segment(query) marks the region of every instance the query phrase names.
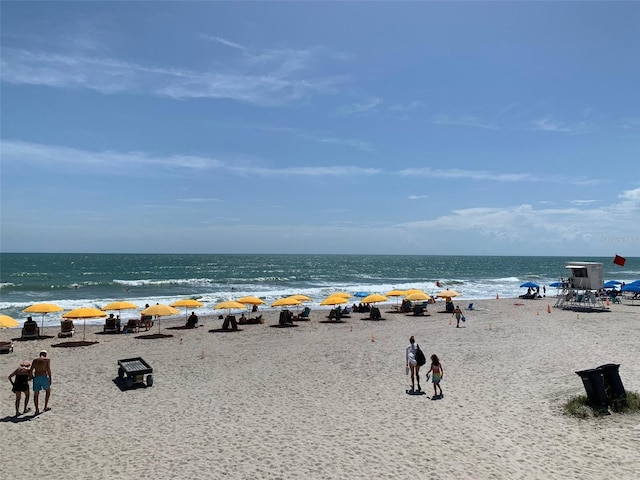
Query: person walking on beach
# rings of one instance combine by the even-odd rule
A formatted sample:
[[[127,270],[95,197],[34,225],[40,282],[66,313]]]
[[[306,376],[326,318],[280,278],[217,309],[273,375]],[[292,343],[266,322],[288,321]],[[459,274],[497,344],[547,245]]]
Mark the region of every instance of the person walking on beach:
[[[39,357],[32,362],[31,369],[33,377],[34,402],[35,408],[35,415],[40,414],[39,405],[39,396],[40,390],[45,390],[45,396],[44,411],[50,410],[49,404],[50,392],[50,387],[52,382],[52,378],[50,366],[50,360],[47,356],[46,350],[42,350],[39,355]]]
[[[414,392],[415,383],[417,380],[418,392],[421,392],[421,389],[419,379],[419,371],[420,367],[419,363],[417,359],[419,347],[415,342],[414,336],[411,336],[409,340],[409,344],[406,348],[406,366],[409,368],[411,377],[411,388],[410,393]]]
[[[443,370],[438,357],[435,353],[430,358],[432,363],[429,372],[427,372],[427,379],[431,373],[432,382],[434,389],[434,398],[443,398],[442,390],[440,386],[440,382],[442,378],[443,374]],[[438,389],[440,393],[438,397]]]
[[[12,385],[12,390],[15,394],[16,397],[15,402],[16,417],[20,415],[20,403],[22,394],[23,392],[25,396],[23,413],[27,413],[30,409],[28,406],[30,395],[29,388],[29,382],[32,378],[31,369],[31,363],[25,359],[15,371],[10,374],[8,378]]]
[[[453,315],[455,315],[456,319],[456,328],[459,328],[460,321],[462,317],[462,312],[459,306],[456,306],[455,311],[454,309]]]

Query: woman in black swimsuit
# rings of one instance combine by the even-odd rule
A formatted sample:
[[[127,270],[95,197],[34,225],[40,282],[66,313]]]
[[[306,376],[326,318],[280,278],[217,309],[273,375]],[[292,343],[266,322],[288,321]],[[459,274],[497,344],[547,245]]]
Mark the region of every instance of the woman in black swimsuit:
[[[12,385],[12,390],[16,395],[15,407],[16,409],[16,416],[20,416],[20,402],[22,393],[25,392],[24,408],[23,413],[27,413],[30,409],[28,405],[30,394],[29,382],[32,378],[31,365],[29,361],[25,360],[21,364],[14,372],[10,374],[8,378]]]

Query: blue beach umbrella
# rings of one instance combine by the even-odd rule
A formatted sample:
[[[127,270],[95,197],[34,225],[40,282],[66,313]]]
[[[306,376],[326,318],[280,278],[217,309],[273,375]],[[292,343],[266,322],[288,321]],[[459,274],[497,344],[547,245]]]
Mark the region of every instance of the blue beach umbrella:
[[[519,286],[522,288],[539,288],[539,285],[532,282],[526,282],[522,284]]]
[[[615,280],[611,280],[603,284],[603,288],[615,288],[616,286],[621,284],[621,282]]]
[[[363,298],[367,297],[369,294],[369,292],[365,292],[359,291],[361,292],[357,292],[352,296]]]
[[[554,282],[549,285],[550,287],[561,288],[563,286],[562,282]]]
[[[620,289],[622,290],[620,291],[625,292],[640,293],[640,283],[634,283],[626,285]]]

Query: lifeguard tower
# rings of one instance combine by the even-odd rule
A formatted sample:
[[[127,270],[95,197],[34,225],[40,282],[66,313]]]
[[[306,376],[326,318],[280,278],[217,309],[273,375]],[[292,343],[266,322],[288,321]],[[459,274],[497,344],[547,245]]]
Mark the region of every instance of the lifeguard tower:
[[[566,280],[562,278],[562,291],[558,298],[557,302],[554,306],[559,308],[584,311],[594,311],[607,310],[605,303],[606,296],[599,295],[603,287],[603,264],[594,262],[582,262],[574,261],[567,264],[565,268],[569,269],[569,276]]]

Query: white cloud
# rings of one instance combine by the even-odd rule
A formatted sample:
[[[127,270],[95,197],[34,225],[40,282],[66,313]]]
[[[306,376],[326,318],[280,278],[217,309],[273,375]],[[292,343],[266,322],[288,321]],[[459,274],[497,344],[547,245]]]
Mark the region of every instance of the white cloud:
[[[366,113],[375,110],[378,105],[382,104],[382,100],[378,97],[374,97],[360,103],[354,103],[340,106],[338,110],[337,114],[346,116],[350,115]]]
[[[555,120],[552,117],[549,116],[533,121],[533,129],[549,132],[554,132],[574,134],[581,134],[593,131],[595,129],[594,126],[584,121],[572,124]]]
[[[299,100],[311,95],[332,93],[335,86],[346,81],[344,77],[328,76],[316,78],[300,74],[309,62],[313,52],[304,50],[278,50],[243,59],[244,67],[239,72],[237,67],[220,67],[215,71],[198,71],[160,66],[151,66],[110,58],[27,50],[4,47],[0,65],[2,69],[2,81],[7,83],[37,85],[58,88],[82,88],[97,91],[104,94],[124,93],[151,94],[178,99],[198,98],[221,99],[230,99],[258,106],[275,106]]]
[[[484,129],[497,130],[499,127],[479,117],[472,115],[448,116],[450,115],[439,115],[432,118],[432,123],[439,125],[451,126],[466,127],[479,128]]]
[[[413,194],[408,196],[408,199],[413,200],[417,200],[429,198],[429,195],[417,195]]]
[[[639,203],[640,201],[640,188],[625,191],[621,194],[618,197],[633,203]]]
[[[402,112],[406,112],[414,110],[419,108],[423,106],[423,102],[416,100],[406,103],[402,103],[396,104],[389,106],[389,110],[394,111]]]

